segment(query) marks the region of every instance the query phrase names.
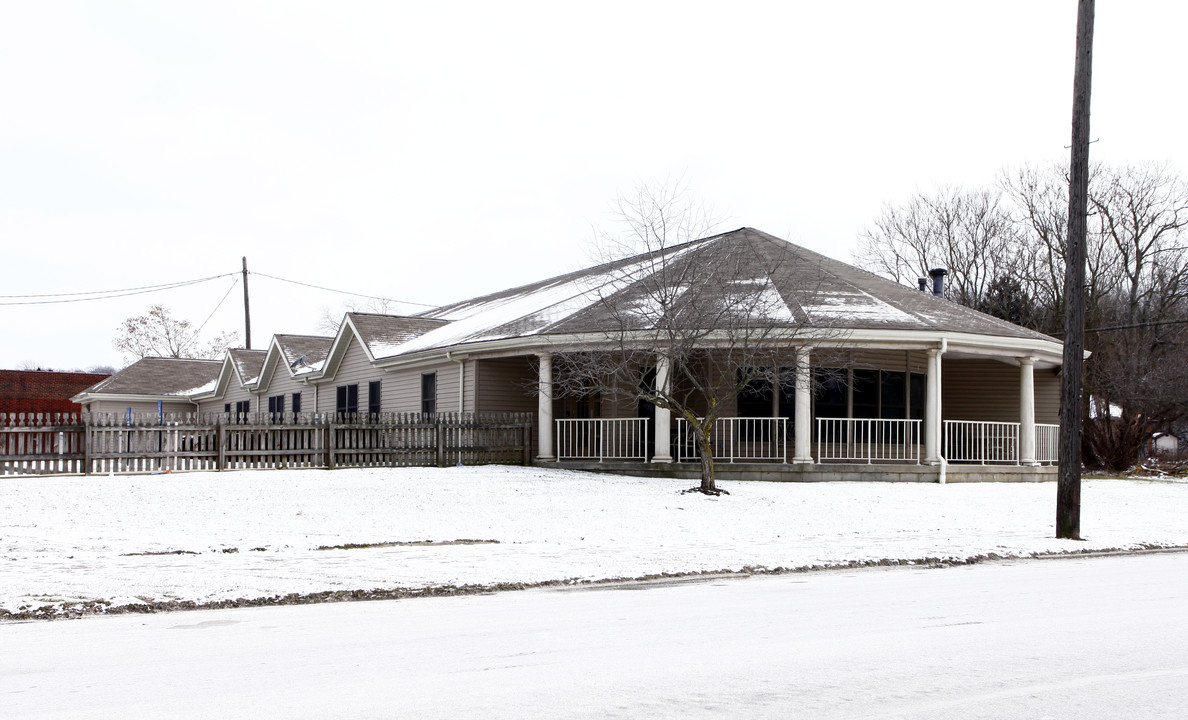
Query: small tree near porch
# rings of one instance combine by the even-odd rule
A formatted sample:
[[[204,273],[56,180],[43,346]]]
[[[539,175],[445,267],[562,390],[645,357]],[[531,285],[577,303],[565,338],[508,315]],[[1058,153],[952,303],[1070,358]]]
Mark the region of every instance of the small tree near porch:
[[[719,496],[714,469],[714,425],[741,392],[754,387],[790,386],[796,380],[796,351],[820,340],[823,328],[813,324],[805,310],[819,289],[820,269],[792,266],[791,245],[749,228],[701,239],[691,239],[685,216],[673,217],[671,204],[644,191],[627,207],[627,241],[613,246],[645,250],[634,257],[609,263],[583,324],[597,331],[582,333],[590,342],[576,350],[555,353],[554,392],[559,396],[601,396],[603,404],[649,403],[685,421],[700,454],[701,484],[692,490]],[[806,367],[798,381],[810,382]]]

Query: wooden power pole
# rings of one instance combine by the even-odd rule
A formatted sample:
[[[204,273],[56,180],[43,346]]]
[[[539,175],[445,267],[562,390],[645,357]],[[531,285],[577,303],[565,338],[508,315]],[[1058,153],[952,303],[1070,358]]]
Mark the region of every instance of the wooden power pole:
[[[1081,396],[1083,384],[1086,244],[1088,204],[1090,99],[1095,0],[1078,0],[1078,11],[1073,99],[1068,231],[1064,288],[1065,308],[1065,337],[1063,356],[1059,442],[1059,466],[1056,527],[1057,538],[1080,539],[1081,455],[1083,424]]]
[[[242,274],[243,286],[245,322],[245,349],[251,349],[250,309],[249,300],[248,277],[248,271],[246,261],[246,255],[242,259]]]

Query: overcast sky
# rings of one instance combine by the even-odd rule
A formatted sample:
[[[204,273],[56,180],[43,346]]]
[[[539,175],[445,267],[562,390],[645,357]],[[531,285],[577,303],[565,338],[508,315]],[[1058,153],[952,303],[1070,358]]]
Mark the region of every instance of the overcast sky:
[[[134,288],[238,272],[246,255],[250,271],[253,347],[263,348],[273,333],[315,333],[324,308],[339,316],[350,297],[282,282],[278,278],[400,300],[439,305],[585,267],[594,231],[608,226],[613,198],[637,185],[679,178],[723,219],[721,230],[750,225],[847,262],[859,231],[887,204],[939,186],[989,184],[1003,166],[1068,161],[1076,13],[1075,0],[968,2],[568,3],[293,2],[0,2],[0,303],[28,302],[27,295]],[[1183,174],[1187,164],[1182,29],[1188,26],[1188,2],[1099,2],[1094,51],[1092,159],[1116,162],[1167,162]],[[0,305],[0,369],[28,362],[65,369],[122,363],[111,343],[120,322],[158,302],[212,332],[243,329],[242,286],[225,277],[181,289],[82,303]],[[412,313],[420,306],[390,305],[391,312]]]

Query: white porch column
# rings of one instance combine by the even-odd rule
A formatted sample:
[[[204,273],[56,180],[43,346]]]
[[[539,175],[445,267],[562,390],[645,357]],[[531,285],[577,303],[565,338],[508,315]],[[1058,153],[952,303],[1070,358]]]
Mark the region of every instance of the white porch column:
[[[1022,465],[1032,466],[1037,465],[1035,458],[1035,406],[1034,383],[1034,358],[1030,357],[1019,358],[1021,372],[1020,379],[1020,417],[1019,458]]]
[[[940,442],[942,429],[941,412],[941,381],[940,372],[941,358],[939,349],[928,349],[926,408],[924,419],[925,451],[925,462],[932,464],[940,464]]]
[[[671,455],[671,413],[669,409],[656,406],[654,410],[654,453],[651,462],[658,463],[670,463],[674,460]],[[662,394],[667,394],[670,390],[670,370],[669,359],[661,354],[656,356],[656,389]]]
[[[794,456],[792,460],[793,464],[810,464],[814,461],[811,452],[811,349],[807,347],[798,347],[796,353],[794,428]]]
[[[553,445],[553,428],[552,357],[551,353],[539,353],[538,410],[538,451],[537,460],[543,462],[551,462],[556,460]]]

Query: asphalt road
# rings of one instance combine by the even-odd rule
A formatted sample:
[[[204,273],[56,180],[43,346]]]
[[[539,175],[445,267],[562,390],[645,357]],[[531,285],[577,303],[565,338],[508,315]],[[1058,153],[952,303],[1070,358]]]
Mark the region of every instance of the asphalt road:
[[[942,569],[875,569],[591,590],[547,590],[469,597],[163,614],[0,625],[0,718],[155,717],[530,717],[1079,718],[1188,718],[1188,553],[1154,555],[1011,562]]]

